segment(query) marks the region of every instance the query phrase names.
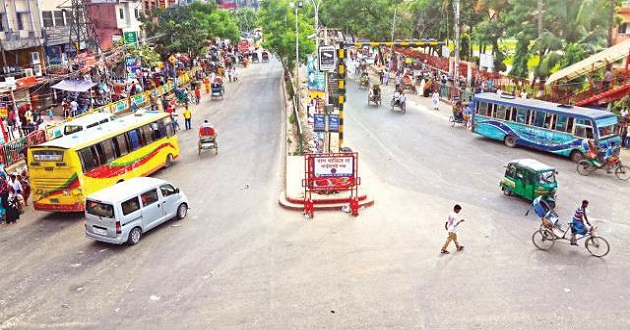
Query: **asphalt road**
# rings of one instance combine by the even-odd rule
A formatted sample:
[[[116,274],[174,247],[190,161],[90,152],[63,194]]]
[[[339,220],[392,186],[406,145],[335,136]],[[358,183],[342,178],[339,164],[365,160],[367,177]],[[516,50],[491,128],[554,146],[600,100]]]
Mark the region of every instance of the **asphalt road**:
[[[628,266],[629,254],[622,239],[630,234],[627,185],[610,176],[579,177],[568,160],[527,150],[508,148],[447,125],[447,109],[435,113],[423,105],[429,101],[413,98],[406,114],[366,106],[366,95],[349,82],[346,109],[346,144],[360,153],[362,179],[377,203],[355,218],[343,212],[317,212],[314,221],[304,221],[299,213],[281,210],[276,201],[283,184],[283,106],[280,65],[274,62],[240,71],[241,84],[228,84],[225,101],[205,101],[192,112],[195,123],[208,118],[217,125],[221,153],[196,155],[196,130],[179,134],[183,156],[173,166],[154,175],[172,181],[188,195],[192,208],[185,220],[165,224],[145,235],[136,247],[114,246],[91,241],[83,236],[82,217],[30,212],[17,226],[1,229],[0,241],[0,328],[17,329],[65,328],[78,329],[300,329],[308,328],[373,329],[526,329],[551,326],[574,329],[614,329],[630,327]],[[559,213],[567,218],[582,198],[592,200],[591,214],[612,246],[612,253],[603,259],[591,257],[584,248],[558,244],[549,252],[537,251],[529,239],[539,223],[533,216],[523,217],[528,202],[503,196],[497,186],[507,160],[530,156],[559,168]],[[441,226],[454,203],[462,203],[464,219],[459,238],[467,249],[447,256],[438,253],[446,235]]]

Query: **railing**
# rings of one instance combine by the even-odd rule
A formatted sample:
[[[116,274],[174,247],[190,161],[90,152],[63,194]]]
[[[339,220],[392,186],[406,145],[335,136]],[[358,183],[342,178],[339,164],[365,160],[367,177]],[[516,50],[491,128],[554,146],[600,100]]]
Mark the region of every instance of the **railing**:
[[[59,138],[62,134],[61,130],[64,124],[71,120],[78,118],[87,114],[98,112],[104,112],[116,114],[130,110],[132,102],[139,107],[146,106],[150,101],[151,95],[156,99],[164,95],[170,94],[175,88],[175,86],[179,86],[187,84],[201,68],[200,67],[196,67],[191,70],[182,74],[178,77],[174,81],[144,92],[130,96],[124,99],[96,108],[94,108],[79,115],[57,123],[46,128],[47,139]]]

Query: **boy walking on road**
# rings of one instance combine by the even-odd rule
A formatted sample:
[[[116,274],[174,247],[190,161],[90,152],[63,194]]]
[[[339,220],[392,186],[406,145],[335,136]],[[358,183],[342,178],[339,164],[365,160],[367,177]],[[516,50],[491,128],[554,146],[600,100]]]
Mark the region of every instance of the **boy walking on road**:
[[[445,228],[448,233],[448,237],[445,243],[442,247],[441,252],[443,254],[447,254],[451,253],[447,249],[451,241],[453,241],[458,251],[464,250],[464,246],[459,244],[457,240],[457,233],[456,235],[457,227],[465,220],[461,219],[460,221],[458,214],[462,208],[460,205],[456,204],[452,212],[448,215],[448,219],[445,223]]]

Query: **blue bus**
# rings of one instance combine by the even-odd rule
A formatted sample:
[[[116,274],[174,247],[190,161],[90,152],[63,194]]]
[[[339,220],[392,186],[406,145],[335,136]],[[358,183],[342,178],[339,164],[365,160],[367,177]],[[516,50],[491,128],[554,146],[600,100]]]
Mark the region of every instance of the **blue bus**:
[[[618,119],[614,114],[604,111],[531,99],[516,98],[510,95],[501,95],[494,93],[479,93],[474,96],[473,102],[470,106],[473,111],[472,116],[472,130],[476,133],[494,140],[503,141],[506,146],[511,147],[522,146],[570,157],[575,162],[584,158],[587,151],[588,145],[584,143],[586,139],[592,139],[599,148],[604,148],[613,142],[619,148],[621,140],[618,134]]]

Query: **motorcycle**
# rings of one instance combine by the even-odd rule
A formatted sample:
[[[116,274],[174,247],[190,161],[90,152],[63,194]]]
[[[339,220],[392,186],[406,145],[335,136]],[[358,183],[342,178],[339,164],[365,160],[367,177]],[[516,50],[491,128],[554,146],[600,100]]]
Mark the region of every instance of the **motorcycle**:
[[[398,92],[395,92],[393,98],[392,96],[391,105],[391,109],[392,111],[397,107],[401,109],[403,114],[404,113],[406,112],[406,99],[404,95]]]

